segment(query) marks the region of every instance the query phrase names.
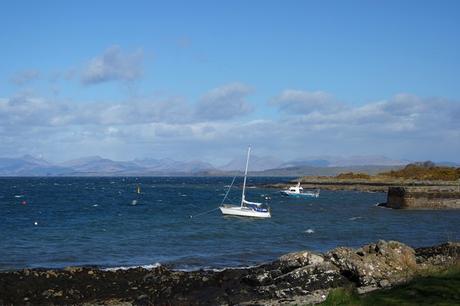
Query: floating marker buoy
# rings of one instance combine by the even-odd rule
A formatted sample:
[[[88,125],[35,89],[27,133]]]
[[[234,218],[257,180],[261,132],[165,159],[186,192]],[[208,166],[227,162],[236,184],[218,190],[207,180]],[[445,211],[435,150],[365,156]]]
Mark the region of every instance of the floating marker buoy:
[[[34,224],[36,227],[38,224],[38,222],[35,221]]]

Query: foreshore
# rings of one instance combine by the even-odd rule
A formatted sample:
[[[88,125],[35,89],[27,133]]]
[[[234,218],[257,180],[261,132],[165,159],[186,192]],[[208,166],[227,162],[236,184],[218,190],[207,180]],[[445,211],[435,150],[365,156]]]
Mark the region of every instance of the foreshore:
[[[89,267],[70,267],[62,269],[28,269],[0,273],[0,305],[178,305],[280,305],[317,303],[323,301],[332,288],[355,285],[360,293],[383,288],[387,288],[407,281],[426,270],[445,269],[460,262],[460,243],[446,243],[435,246],[414,249],[402,243],[394,241],[379,241],[356,249],[340,247],[323,254],[306,251],[287,254],[270,263],[250,268],[234,269],[230,268],[220,271],[208,271],[203,270],[188,272],[172,270],[162,266],[151,269],[137,268],[125,270],[108,271]]]

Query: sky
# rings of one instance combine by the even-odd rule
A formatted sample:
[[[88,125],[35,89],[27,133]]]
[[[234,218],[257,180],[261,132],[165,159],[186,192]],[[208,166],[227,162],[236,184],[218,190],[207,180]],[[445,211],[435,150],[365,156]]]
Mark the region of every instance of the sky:
[[[181,160],[202,160],[218,164],[243,154],[250,143],[254,154],[288,160],[322,156],[382,155],[394,159],[448,161],[460,162],[460,1],[256,1],[1,1],[0,16],[0,157],[11,157],[29,154],[56,162],[93,155],[119,160],[139,158],[171,158]]]

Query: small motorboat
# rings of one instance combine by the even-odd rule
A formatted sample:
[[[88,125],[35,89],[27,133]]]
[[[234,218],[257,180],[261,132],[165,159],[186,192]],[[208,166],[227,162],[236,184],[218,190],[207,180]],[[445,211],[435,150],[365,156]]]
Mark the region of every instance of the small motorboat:
[[[289,189],[285,190],[281,190],[280,193],[285,196],[301,198],[299,197],[313,197],[318,198],[320,193],[320,189],[304,191],[303,187],[300,186],[300,181],[299,181],[296,186],[291,186]]]

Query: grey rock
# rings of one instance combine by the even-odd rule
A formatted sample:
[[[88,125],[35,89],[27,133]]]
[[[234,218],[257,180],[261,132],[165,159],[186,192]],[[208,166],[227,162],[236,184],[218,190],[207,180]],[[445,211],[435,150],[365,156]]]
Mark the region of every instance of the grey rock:
[[[343,275],[347,276],[350,280],[355,281],[361,286],[374,286],[378,285],[380,281],[385,280],[392,284],[395,284],[403,281],[410,277],[416,270],[416,263],[414,250],[406,245],[395,241],[385,241],[381,240],[374,244],[369,244],[358,250],[340,247],[333,250],[327,253],[326,257],[340,269]]]

